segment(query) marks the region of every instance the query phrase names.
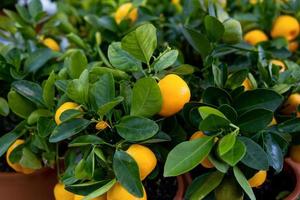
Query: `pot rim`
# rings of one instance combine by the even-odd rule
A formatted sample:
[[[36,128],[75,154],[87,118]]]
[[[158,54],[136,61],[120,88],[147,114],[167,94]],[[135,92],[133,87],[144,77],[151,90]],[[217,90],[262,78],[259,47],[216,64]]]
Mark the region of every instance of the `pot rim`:
[[[283,200],[297,200],[295,199],[299,198],[300,194],[300,163],[297,163],[290,158],[286,158],[285,161],[285,163],[289,165],[293,171],[295,176],[296,176],[296,184],[294,190]]]
[[[49,167],[46,167],[39,169],[34,172],[30,174],[25,174],[17,172],[0,172],[0,177],[17,177],[15,178],[29,177],[38,176],[42,174],[46,173],[50,171],[54,171],[55,169]]]

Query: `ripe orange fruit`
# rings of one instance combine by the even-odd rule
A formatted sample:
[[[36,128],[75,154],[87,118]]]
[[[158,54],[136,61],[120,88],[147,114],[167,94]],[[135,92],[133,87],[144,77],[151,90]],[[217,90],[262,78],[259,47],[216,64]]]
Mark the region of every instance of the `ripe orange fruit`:
[[[122,20],[126,19],[130,19],[133,22],[135,22],[138,16],[138,9],[134,7],[132,3],[126,3],[122,5],[117,9],[117,10],[115,14],[115,20],[117,24],[120,24]]]
[[[298,41],[291,41],[293,42],[289,42],[288,47],[289,51],[292,52],[296,52],[299,46],[299,45]]]
[[[60,106],[56,111],[55,116],[55,121],[58,126],[61,122],[60,117],[63,112],[70,109],[80,109],[78,104],[73,102],[66,102]]]
[[[267,172],[263,170],[261,170],[258,172],[252,177],[248,180],[249,185],[252,187],[258,187],[262,185],[265,181],[267,176]]]
[[[96,124],[95,128],[98,130],[103,130],[107,128],[108,127],[109,127],[108,123],[105,121],[100,121]]]
[[[250,82],[249,78],[246,78],[242,84],[243,87],[244,85],[244,90],[247,91],[253,89],[253,87],[251,81]]]
[[[159,81],[158,85],[160,89],[162,97],[162,107],[159,113],[162,116],[167,117],[175,114],[181,110],[185,104],[185,103],[189,102],[191,94],[188,86],[184,80],[177,75],[173,74],[171,74],[164,77],[164,78]]]
[[[154,169],[157,163],[157,160],[155,154],[147,147],[137,144],[133,144],[128,148],[126,152],[135,160],[139,168],[140,176],[141,180],[144,180]]]
[[[275,21],[273,25],[273,27],[271,31],[271,35],[273,38],[280,37],[284,37],[289,41],[291,41],[296,38],[299,34],[300,29],[299,28],[299,24],[296,18],[293,17],[288,15],[281,15],[283,16],[279,16]]]
[[[252,45],[255,45],[261,42],[269,40],[268,39],[268,38],[266,34],[262,31],[257,29],[253,30],[252,30],[248,32],[244,35],[244,38],[245,42],[246,42]]]
[[[207,136],[201,131],[198,131],[194,133],[190,138],[190,140],[193,140]],[[213,168],[214,166],[209,160],[207,157],[200,163],[203,167],[208,168]]]
[[[56,41],[51,38],[45,38],[42,42],[43,44],[54,51],[60,51],[60,48]]]
[[[291,94],[284,104],[283,106],[282,113],[287,115],[291,115],[292,113],[296,113],[297,112],[297,117],[298,116],[300,115],[297,111],[297,108],[300,103],[300,94],[298,93],[293,93],[295,94]]]
[[[281,73],[285,71],[286,70],[286,66],[285,65],[282,61],[273,59],[272,61],[271,59],[271,63],[280,67],[280,71],[279,72]]]
[[[144,192],[144,196],[141,198],[136,197],[131,194],[123,187],[122,187],[120,183],[116,183],[107,193],[107,200],[147,200],[147,196],[144,186],[143,188]]]
[[[262,2],[264,0],[249,0],[249,3],[254,5],[255,4],[259,3],[257,2]]]
[[[104,194],[100,196],[93,199],[91,200],[106,200],[107,198],[106,199],[106,194]],[[84,196],[78,195],[74,195],[74,199],[72,200],[81,200],[85,197]]]
[[[289,153],[290,158],[295,162],[300,163],[300,145],[294,145],[292,146],[291,147]]]
[[[64,185],[61,183],[57,183],[54,188],[54,194],[55,200],[74,200],[74,194],[66,190]]]
[[[180,5],[180,0],[171,0],[171,3],[175,5]]]
[[[8,149],[6,153],[6,160],[9,166],[17,172],[23,173],[26,174],[30,174],[34,172],[36,170],[24,167],[18,163],[11,163],[11,160],[10,162],[9,157],[13,150],[18,146],[24,143],[25,141],[21,139],[17,139]]]

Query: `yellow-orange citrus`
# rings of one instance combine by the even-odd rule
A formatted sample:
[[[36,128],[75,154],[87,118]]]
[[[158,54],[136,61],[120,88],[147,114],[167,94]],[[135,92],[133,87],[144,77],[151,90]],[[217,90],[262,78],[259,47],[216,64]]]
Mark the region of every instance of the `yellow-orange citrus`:
[[[25,174],[29,174],[34,172],[36,170],[28,168],[22,166],[18,163],[11,163],[11,160],[10,162],[9,157],[13,150],[18,146],[24,143],[26,141],[19,139],[17,139],[8,149],[6,153],[6,160],[9,166],[17,172],[23,173]]]
[[[289,41],[291,41],[296,38],[299,34],[299,24],[296,18],[293,17],[288,15],[281,15],[283,16],[279,16],[275,21],[273,25],[273,27],[271,31],[271,35],[273,38],[280,37],[284,37]]]
[[[92,199],[93,200],[106,200],[107,198],[106,199],[106,194],[104,194],[100,196]],[[74,199],[72,200],[81,200],[85,197],[84,196],[78,195],[74,195]]]
[[[73,200],[74,198],[74,194],[66,190],[63,184],[59,183],[57,183],[54,188],[54,194],[55,200]]]
[[[138,11],[136,7],[135,9],[132,3],[126,3],[122,5],[117,9],[117,10],[115,14],[115,20],[117,24],[121,23],[121,21],[125,19],[129,19],[133,22],[135,22],[138,16]]]
[[[51,38],[45,38],[42,42],[43,44],[54,51],[60,51],[60,48],[56,41]]]
[[[280,72],[281,73],[285,71],[286,70],[286,66],[285,65],[282,61],[273,59],[272,61],[271,59],[271,63],[280,67],[279,73]]]
[[[267,176],[267,172],[263,170],[261,170],[258,172],[252,177],[248,180],[249,185],[252,187],[258,187],[262,185],[265,181]]]
[[[300,145],[294,145],[292,146],[291,147],[289,153],[289,157],[295,162],[300,163]]]
[[[175,114],[181,110],[185,104],[185,103],[189,102],[190,98],[191,95],[190,90],[186,82],[181,78],[177,75],[173,74],[171,74],[164,77],[164,78],[159,81],[158,85],[160,89],[162,97],[162,107],[159,113],[162,116],[167,117]]]
[[[142,198],[140,198],[136,197],[128,192],[124,187],[122,187],[120,183],[116,183],[107,193],[107,200],[147,200],[147,195],[144,187],[143,186],[144,194]]]
[[[97,130],[103,130],[107,128],[108,127],[109,127],[108,123],[105,121],[101,121],[97,122],[97,123],[95,127]]]
[[[194,133],[190,138],[190,140],[193,140],[207,136],[201,131],[198,131]],[[207,157],[200,163],[203,167],[208,168],[213,168],[214,166],[209,160]]]
[[[180,5],[180,0],[171,0],[171,3],[175,5]]]
[[[58,126],[61,122],[60,117],[63,112],[70,109],[80,109],[78,104],[73,102],[66,102],[60,106],[56,111],[55,116],[55,121]]]
[[[262,2],[264,0],[249,0],[249,3],[252,4],[257,4],[258,2]]]
[[[271,123],[270,122],[269,126],[276,125],[277,123],[277,122],[275,118],[276,117],[273,117]]]
[[[251,81],[250,82],[249,78],[247,78],[243,81],[242,86],[244,86],[244,90],[247,91],[253,89],[253,87]]]
[[[290,52],[296,52],[299,46],[299,45],[298,41],[291,41],[290,43],[289,41],[288,48]]]
[[[293,113],[297,113],[297,116],[299,116],[299,112],[297,112],[297,109],[300,104],[300,94],[298,93],[293,93],[295,94],[291,94],[284,104],[283,107],[283,109],[281,110],[283,114],[290,115]]]
[[[255,45],[261,42],[269,40],[268,39],[268,38],[266,34],[262,31],[257,29],[253,30],[252,30],[248,32],[244,35],[244,38],[245,42],[246,42],[252,45]]]
[[[128,148],[126,152],[135,160],[139,168],[140,176],[141,180],[144,180],[154,169],[157,163],[157,160],[155,155],[149,148],[142,145],[137,144],[133,144]]]

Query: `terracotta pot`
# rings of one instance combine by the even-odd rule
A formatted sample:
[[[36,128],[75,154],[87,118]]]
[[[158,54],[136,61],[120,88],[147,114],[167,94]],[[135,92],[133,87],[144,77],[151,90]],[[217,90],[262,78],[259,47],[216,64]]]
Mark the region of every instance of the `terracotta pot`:
[[[300,163],[298,163],[294,162],[291,158],[286,158],[285,160],[286,164],[288,164],[294,172],[296,179],[296,185],[293,191],[290,195],[285,198],[285,200],[295,200],[299,198],[300,196]]]
[[[44,168],[35,172],[32,174],[26,175],[19,173],[0,173],[0,199],[11,200],[54,200],[53,192],[53,188],[57,181],[56,171],[48,168]]]
[[[178,176],[177,177],[177,191],[175,197],[174,196],[173,200],[182,200],[184,199],[184,195],[187,188],[191,183],[192,181],[191,175],[188,173]]]

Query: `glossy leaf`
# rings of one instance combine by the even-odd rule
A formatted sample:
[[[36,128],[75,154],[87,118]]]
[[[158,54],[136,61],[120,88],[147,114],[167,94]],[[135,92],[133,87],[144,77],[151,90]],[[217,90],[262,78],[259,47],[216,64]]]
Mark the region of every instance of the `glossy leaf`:
[[[169,67],[175,63],[177,59],[178,55],[178,51],[176,50],[170,50],[163,53],[163,54],[159,56],[157,60],[153,63],[153,67],[155,70],[156,71],[161,71]]]
[[[210,115],[200,122],[199,126],[199,130],[206,131],[218,131],[220,129],[228,127],[230,125],[230,121],[222,117],[217,116],[219,115],[210,114]]]
[[[106,103],[99,107],[97,112],[100,116],[104,116],[105,115],[111,110],[122,102],[125,99],[121,96],[114,98],[113,100],[107,103]]]
[[[158,132],[159,128],[157,124],[153,121],[149,119],[141,117],[135,116],[126,116],[121,119],[121,120],[119,124],[115,125],[116,128],[119,135],[128,141],[140,141],[148,139],[155,135]]]
[[[103,144],[105,143],[104,140],[99,137],[95,135],[83,135],[81,136],[80,136],[71,141],[68,146],[71,147],[77,147],[79,146],[92,145],[90,144],[94,145]]]
[[[55,128],[52,133],[49,139],[50,142],[53,143],[61,141],[70,137],[77,134],[83,130],[91,123],[89,120],[83,119],[73,119],[63,123],[62,123]]]
[[[1,97],[0,98],[0,115],[5,116],[7,116],[9,113],[9,106],[6,100],[7,99],[5,99]]]
[[[57,53],[56,53],[52,51],[48,48],[41,48],[43,49],[38,49],[35,51],[29,54],[29,56],[26,60],[24,64],[24,70],[27,72],[36,72],[44,66],[49,60],[54,58],[57,57]]]
[[[138,80],[133,87],[131,105],[131,109],[130,114],[134,116],[137,116],[150,117],[156,114],[160,111],[162,104],[162,98],[160,90],[156,81],[152,78],[148,77],[149,78],[143,78]]]
[[[86,57],[84,53],[82,51],[78,50],[74,51],[73,51],[71,55],[65,59],[64,66],[67,67],[68,71],[68,73],[71,77],[71,78],[75,79],[79,78],[82,73],[87,67],[88,62]]]
[[[234,175],[236,179],[240,185],[243,189],[250,199],[251,200],[256,200],[256,198],[254,194],[252,189],[249,184],[248,181],[244,175],[238,167],[233,167],[233,169]]]
[[[152,24],[145,24],[140,26],[135,30],[126,35],[122,40],[121,47],[122,45],[122,49],[126,50],[128,52],[137,59],[138,59],[145,63],[149,63],[153,53],[156,48],[157,44],[156,29]]]
[[[50,108],[54,107],[55,90],[55,85],[54,85],[56,80],[56,76],[54,72],[52,71],[45,83],[44,87],[43,88],[43,99],[48,108]]]
[[[230,95],[224,90],[220,88],[214,87],[208,87],[203,93],[202,97],[203,101],[203,103],[209,104],[211,105],[220,106],[224,104],[228,104],[231,105],[231,100],[232,102]]]
[[[271,166],[275,169],[275,171],[279,172],[282,170],[283,166],[284,158],[283,153],[280,147],[274,137],[270,133],[266,133],[264,136],[264,141],[263,139],[264,144],[264,148],[268,158],[269,164]]]
[[[204,19],[204,23],[207,34],[210,40],[215,41],[217,41],[221,39],[223,35],[224,31],[224,27],[223,25],[217,18],[207,15]]]
[[[117,179],[124,188],[130,193],[135,196],[140,198],[143,197],[143,187],[140,178],[139,169],[137,164],[135,161],[130,155],[123,151],[116,151],[113,158],[113,169]]]
[[[203,119],[207,118],[210,115],[215,115],[225,119],[227,119],[225,115],[223,113],[216,109],[212,107],[206,106],[200,106],[198,109],[200,114],[202,118]]]
[[[235,144],[236,140],[236,136],[235,132],[231,132],[233,133],[230,133],[221,138],[218,144],[218,154],[222,156],[223,155],[233,148]]]
[[[214,143],[213,141],[213,137],[209,137],[200,138],[195,140],[182,142],[173,148],[168,155],[164,168],[164,176],[166,177],[173,176],[177,176],[184,173],[189,171],[195,167],[208,155],[212,148]]]
[[[226,153],[222,155],[220,155],[220,158],[225,162],[231,166],[234,166],[245,156],[246,152],[246,146],[241,141],[237,140],[236,141],[233,147]]]
[[[84,70],[86,71],[83,71],[79,78],[80,79],[75,79],[69,82],[67,88],[67,93],[68,97],[76,102],[83,104],[84,104],[87,102],[88,98],[89,87],[88,70]]]
[[[37,125],[38,135],[44,138],[50,135],[56,126],[56,124],[52,118],[42,117],[40,117],[37,122]]]
[[[84,196],[83,200],[91,200],[106,193],[109,189],[113,187],[113,186],[116,182],[116,179],[112,179],[112,180],[108,182],[108,183],[94,191],[89,194],[85,197]]]

